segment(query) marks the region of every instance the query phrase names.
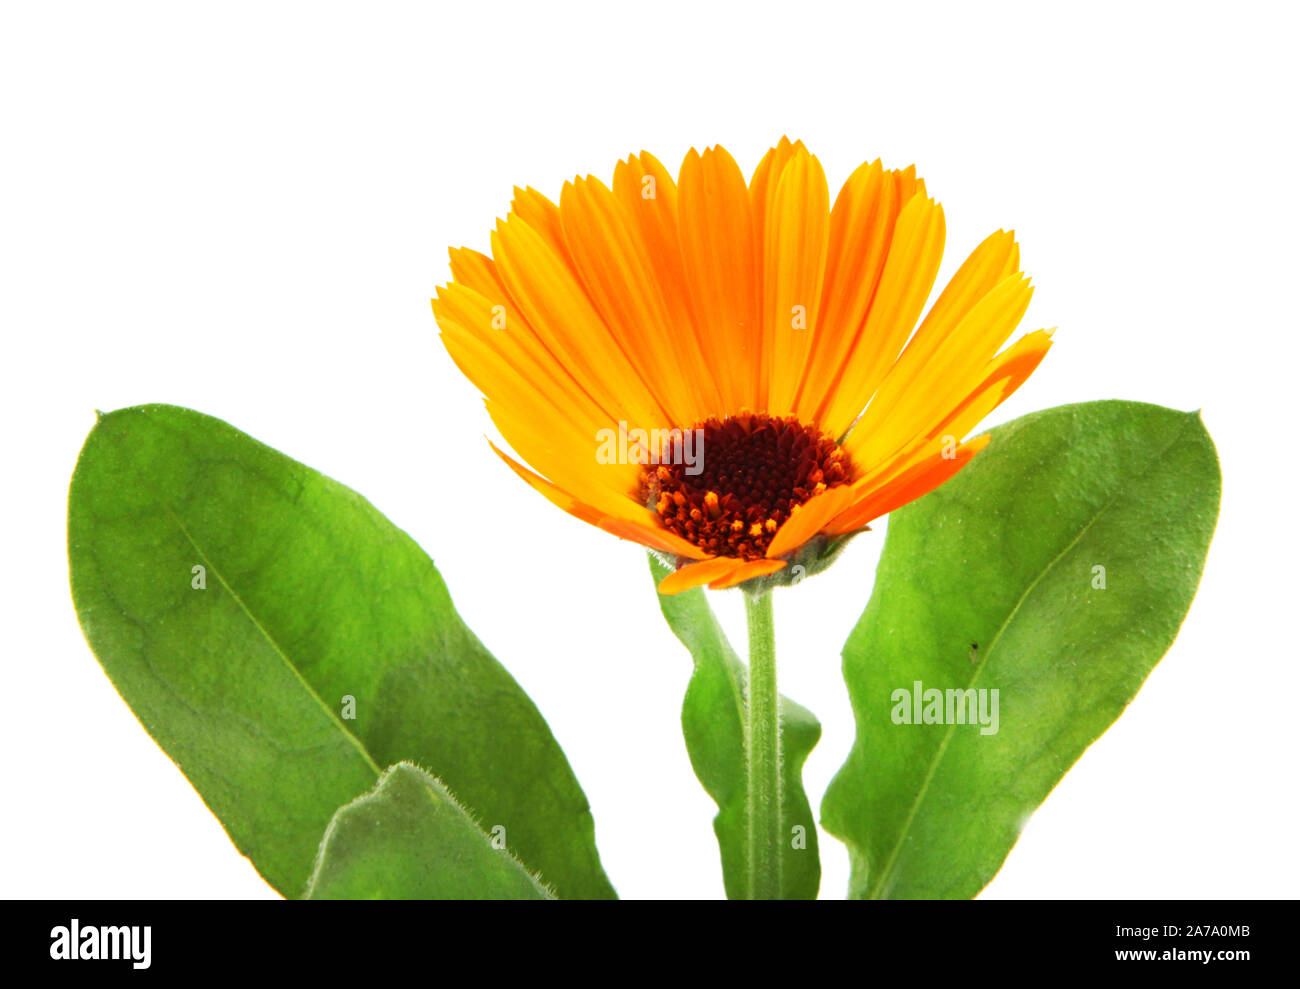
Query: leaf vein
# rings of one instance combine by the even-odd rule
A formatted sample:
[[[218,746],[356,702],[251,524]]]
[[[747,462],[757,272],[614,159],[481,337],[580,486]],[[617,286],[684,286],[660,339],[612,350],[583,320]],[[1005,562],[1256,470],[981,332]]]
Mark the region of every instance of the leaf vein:
[[[1126,489],[1127,484],[1121,484],[1080,530],[1039,572],[1024,590],[984,650],[970,677],[966,689],[974,687],[1002,636],[1036,587],[1083,538],[1096,522],[1110,510]],[[879,899],[897,864],[897,859],[918,812],[926,798],[931,784],[957,726],[949,723],[946,729],[888,858],[880,872],[880,879],[870,886],[869,899]],[[1184,419],[1178,431],[1160,451],[1152,457],[1140,472],[1127,478],[1129,482],[1145,477],[1183,437],[1191,417]]]

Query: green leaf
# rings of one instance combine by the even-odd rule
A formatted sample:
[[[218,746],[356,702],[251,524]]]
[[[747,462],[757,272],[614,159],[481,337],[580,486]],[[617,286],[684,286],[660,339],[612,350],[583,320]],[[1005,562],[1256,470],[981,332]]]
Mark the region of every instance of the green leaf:
[[[693,656],[694,668],[683,703],[682,722],[688,754],[696,775],[720,809],[713,823],[720,848],[727,897],[744,899],[748,886],[747,797],[745,755],[745,685],[747,668],[736,656],[700,588],[673,595],[659,595],[660,606],[668,625]],[[817,831],[801,777],[802,766],[820,736],[820,725],[809,710],[782,696],[780,703],[782,726],[782,804],[785,834],[789,836],[782,860],[783,899],[816,899],[820,880]],[[672,570],[650,554],[651,569],[656,585]]]
[[[375,789],[339,809],[328,826],[309,886],[308,899],[552,899],[552,893],[492,835],[485,833],[440,781],[409,763],[400,763],[386,770]]]
[[[989,447],[949,483],[892,515],[872,597],[844,650],[844,668],[858,729],[854,748],[828,790],[822,808],[824,826],[848,843],[853,866],[849,895],[860,898],[967,898],[979,892],[999,869],[1026,820],[1083,752],[1120,715],[1170,645],[1193,599],[1217,516],[1220,484],[1216,452],[1197,415],[1137,403],[1110,401],[1060,407],[1028,416],[996,429]],[[946,724],[894,723],[918,712],[904,710],[902,694],[913,695],[917,681],[923,689],[997,691],[996,733],[991,693],[985,694],[984,724]]]
[[[72,481],[68,514],[72,593],[87,640],[120,694],[147,730],[178,765],[260,873],[286,897],[303,893],[322,834],[336,809],[373,787],[382,766],[408,760],[429,768],[486,827],[504,826],[511,852],[564,898],[613,896],[597,856],[589,807],[561,751],[532,702],[459,619],[440,575],[424,552],[358,494],[214,419],[182,408],[154,405],[123,410],[101,417],[85,444]]]

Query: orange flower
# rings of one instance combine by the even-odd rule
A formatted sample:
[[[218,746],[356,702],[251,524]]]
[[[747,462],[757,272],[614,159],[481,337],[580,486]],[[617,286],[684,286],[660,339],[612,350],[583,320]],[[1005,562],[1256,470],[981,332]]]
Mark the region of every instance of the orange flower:
[[[784,139],[764,157],[748,184],[736,162],[720,146],[687,154],[676,180],[647,152],[617,163],[611,187],[591,176],[564,184],[558,206],[533,189],[517,190],[510,212],[491,235],[491,257],[464,248],[450,251],[453,281],[438,290],[432,307],[449,355],[485,396],[490,417],[523,464],[492,446],[517,474],[558,506],[585,521],[675,559],[679,568],[659,585],[662,592],[782,580],[821,569],[855,531],[948,480],[984,446],[987,436],[959,442],[1029,376],[1049,348],[1051,331],[1032,332],[998,354],[1026,311],[1031,292],[1012,233],[994,232],[970,254],[913,334],[938,272],[944,241],[944,215],[912,168],[900,171],[869,162],[852,173],[831,207],[822,166],[803,145]]]

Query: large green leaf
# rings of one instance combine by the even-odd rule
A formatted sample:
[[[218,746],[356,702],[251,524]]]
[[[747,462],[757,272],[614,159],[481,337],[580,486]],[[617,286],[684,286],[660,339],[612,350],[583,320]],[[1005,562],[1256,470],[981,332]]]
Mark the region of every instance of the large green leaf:
[[[1197,415],[1143,404],[1113,401],[1066,406],[1034,414],[994,430],[989,447],[949,483],[892,515],[871,599],[844,650],[844,668],[857,724],[857,741],[822,802],[823,823],[849,845],[853,866],[850,896],[868,898],[965,898],[977,894],[999,869],[1029,815],[1085,750],[1122,712],[1172,642],[1193,598],[1217,516],[1220,484],[1215,450]],[[924,690],[986,690],[985,724],[956,724],[894,723],[913,716],[896,690],[914,696],[918,681]],[[998,699],[995,733],[992,701]]]
[[[303,893],[322,834],[336,809],[373,787],[381,767],[407,759],[431,770],[486,828],[504,827],[510,851],[564,898],[613,896],[597,856],[588,804],[543,719],[518,685],[460,621],[439,574],[426,554],[359,495],[221,422],[189,410],[155,404],[103,415],[86,442],[73,477],[68,515],[72,592],[86,637],[115,686],[147,730],[183,770],[241,850],[276,889],[290,897]]]
[[[693,656],[694,668],[683,703],[682,722],[688,754],[697,777],[719,808],[713,824],[720,848],[726,893],[732,899],[745,898],[748,887],[747,793],[745,755],[745,687],[747,668],[736,656],[700,588],[673,595],[659,595],[660,607],[671,629]],[[816,825],[800,778],[803,765],[820,736],[820,725],[810,712],[782,695],[780,702],[782,733],[782,789],[783,833],[789,837],[783,848],[782,881],[784,899],[814,899],[817,894],[820,878]],[[651,554],[651,570],[656,584],[672,571]]]
[[[375,789],[336,811],[325,835],[309,885],[308,899],[553,899],[549,890],[504,848],[504,841],[484,831],[439,781],[410,763],[400,763],[386,770]]]

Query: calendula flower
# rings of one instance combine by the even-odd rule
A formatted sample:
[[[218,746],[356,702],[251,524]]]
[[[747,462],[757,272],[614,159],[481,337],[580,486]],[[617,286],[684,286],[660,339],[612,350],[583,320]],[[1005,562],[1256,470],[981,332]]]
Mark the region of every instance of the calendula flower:
[[[963,439],[1028,377],[1050,347],[1050,330],[1030,333],[999,353],[1026,311],[1031,292],[1012,233],[999,230],[976,247],[916,328],[939,269],[945,234],[944,213],[912,169],[889,170],[876,161],[856,168],[831,206],[823,168],[801,143],[784,139],[762,159],[750,181],[721,146],[687,154],[675,181],[660,162],[645,151],[617,163],[610,186],[591,176],[565,184],[557,205],[532,188],[517,189],[509,213],[491,235],[491,257],[465,248],[451,250],[452,282],[438,289],[433,308],[447,352],[484,395],[490,417],[519,460],[493,448],[518,475],[566,512],[675,560],[678,568],[660,584],[660,592],[774,582],[815,572],[868,523],[936,488],[969,462],[988,438]]]

